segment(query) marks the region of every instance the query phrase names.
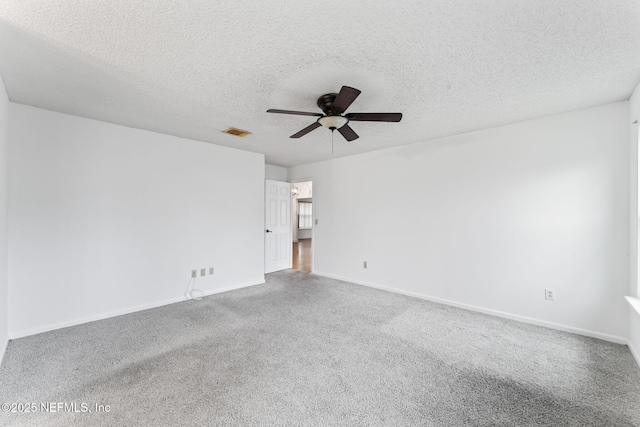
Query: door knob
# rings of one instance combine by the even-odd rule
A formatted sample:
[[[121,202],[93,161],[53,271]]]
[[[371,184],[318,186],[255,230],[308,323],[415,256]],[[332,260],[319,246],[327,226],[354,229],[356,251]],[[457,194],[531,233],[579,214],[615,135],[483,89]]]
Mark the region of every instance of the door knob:
[[[266,232],[268,233],[272,233],[272,231],[267,229]]]

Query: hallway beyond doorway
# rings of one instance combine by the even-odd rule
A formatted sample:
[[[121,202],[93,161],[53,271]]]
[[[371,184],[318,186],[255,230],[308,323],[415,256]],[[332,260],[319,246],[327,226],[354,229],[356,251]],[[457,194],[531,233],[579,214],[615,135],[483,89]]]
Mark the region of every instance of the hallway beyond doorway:
[[[311,271],[312,249],[312,244],[311,246],[312,239],[301,239],[297,242],[294,242],[293,244],[292,257],[293,255],[292,269],[300,271],[310,273]]]

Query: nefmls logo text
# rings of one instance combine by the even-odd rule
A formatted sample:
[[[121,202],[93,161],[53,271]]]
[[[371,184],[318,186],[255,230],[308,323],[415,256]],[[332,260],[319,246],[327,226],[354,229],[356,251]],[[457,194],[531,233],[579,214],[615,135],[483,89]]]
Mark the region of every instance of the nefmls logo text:
[[[88,403],[84,402],[80,403],[74,402],[42,402],[40,405],[40,412],[63,412],[67,413],[71,412],[76,413],[82,413],[89,412],[89,408]]]

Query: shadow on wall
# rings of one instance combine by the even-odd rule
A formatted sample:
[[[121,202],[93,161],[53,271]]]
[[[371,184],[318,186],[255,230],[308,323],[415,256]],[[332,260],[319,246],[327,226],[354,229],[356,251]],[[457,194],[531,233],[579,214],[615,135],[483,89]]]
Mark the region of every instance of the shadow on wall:
[[[43,39],[32,33],[27,32],[4,20],[0,20],[0,55],[5,63],[19,64],[21,71],[19,75],[3,72],[10,100],[37,107],[72,115],[173,135],[172,129],[185,127],[186,122],[189,127],[188,135],[175,135],[205,141],[205,136],[210,137],[212,129],[223,129],[229,126],[225,123],[216,123],[216,117],[223,112],[214,102],[203,106],[201,101],[182,92],[170,89],[167,85],[147,80],[115,65],[96,59],[88,61],[86,52],[75,51],[55,41]],[[205,126],[202,121],[193,116],[193,106],[197,105],[211,112]],[[30,92],[42,94],[35,99],[20,90],[27,86]],[[86,106],[100,112],[101,117],[96,117]],[[47,70],[46,74],[37,73],[45,66]],[[158,127],[158,117],[162,117],[163,124]],[[130,113],[135,111],[135,121]],[[28,46],[17,50],[16,46]],[[96,89],[96,81],[101,83]],[[156,108],[148,109],[152,104]]]

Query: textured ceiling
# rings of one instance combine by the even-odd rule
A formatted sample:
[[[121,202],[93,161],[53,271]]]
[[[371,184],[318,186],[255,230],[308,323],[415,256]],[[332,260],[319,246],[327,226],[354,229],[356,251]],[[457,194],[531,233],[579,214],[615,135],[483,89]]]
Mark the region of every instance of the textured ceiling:
[[[108,122],[264,153],[268,163],[289,166],[420,141],[626,99],[640,80],[640,3],[636,0],[409,0],[404,2],[245,0],[224,1],[72,0],[3,0],[0,4],[0,70],[11,101]],[[313,122],[313,117],[266,114],[268,108],[321,112],[315,105],[318,95],[338,91],[345,84],[363,91],[347,112],[403,112],[401,123],[351,123],[361,138],[348,144],[337,132],[332,154],[331,132],[322,127],[298,140],[287,137]],[[229,126],[250,130],[252,135],[242,138],[220,133]]]

